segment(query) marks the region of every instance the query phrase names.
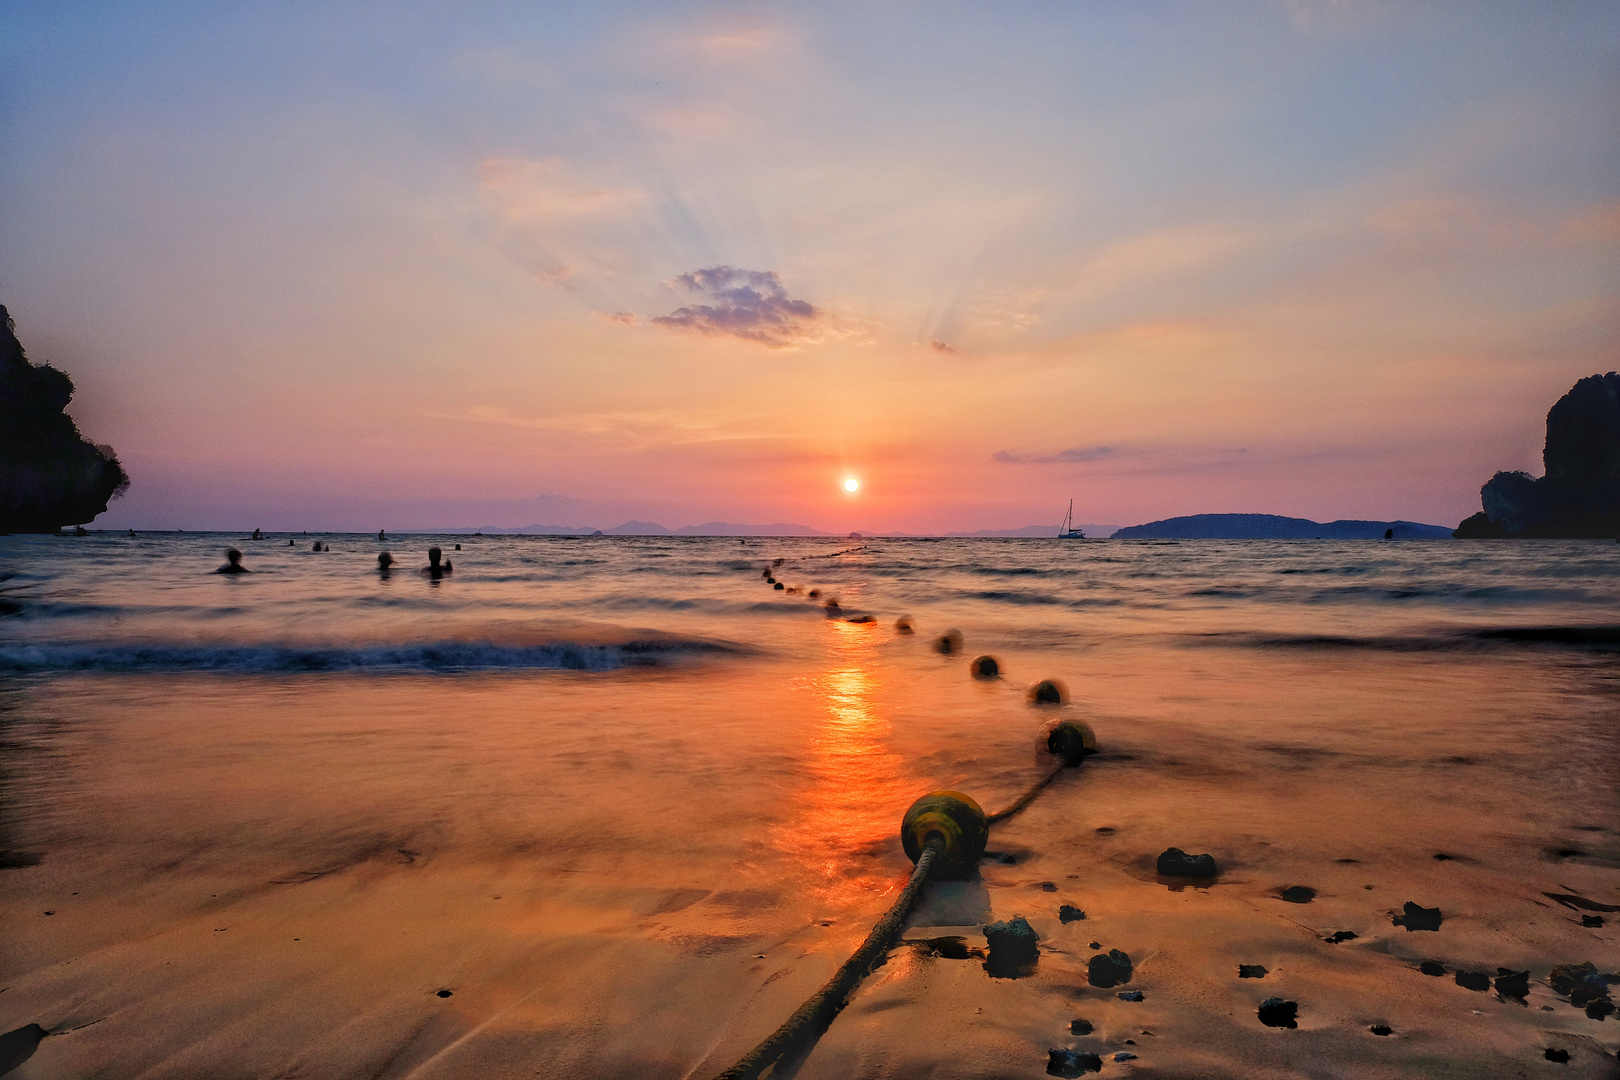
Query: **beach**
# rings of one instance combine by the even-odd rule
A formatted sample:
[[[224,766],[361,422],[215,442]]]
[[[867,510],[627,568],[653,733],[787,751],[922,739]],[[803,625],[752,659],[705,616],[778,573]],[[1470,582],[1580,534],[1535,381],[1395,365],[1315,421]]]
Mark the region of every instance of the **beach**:
[[[0,849],[0,1032],[36,1024],[49,1033],[11,1075],[41,1077],[713,1077],[773,1030],[848,957],[911,873],[897,830],[917,796],[948,787],[999,810],[1053,768],[1044,733],[1065,718],[1093,728],[1100,751],[1058,778],[1019,816],[995,826],[977,876],[927,886],[902,938],[793,1073],[800,1077],[1044,1077],[1057,1049],[1097,1055],[1103,1077],[1615,1076],[1620,1021],[1556,986],[1555,968],[1620,974],[1620,544],[1591,542],[1129,541],[267,535],[0,537]],[[1018,915],[1040,935],[1038,963],[1019,978],[986,969],[984,925]],[[1170,846],[1214,856],[1214,879],[1163,878],[1154,860]],[[1130,958],[1129,982],[1093,986],[1089,961],[1117,949]],[[1258,1010],[1273,997],[1297,1004],[1295,1027],[1267,1027]],[[1032,705],[1027,689],[1040,678],[1064,683],[1065,704]],[[1437,930],[1396,925],[1409,903],[1441,912]],[[214,575],[228,544],[243,548],[249,575]],[[423,574],[428,544],[444,546],[453,574]],[[1001,678],[973,679],[968,661],[995,655]],[[954,628],[963,648],[942,654],[936,640]]]

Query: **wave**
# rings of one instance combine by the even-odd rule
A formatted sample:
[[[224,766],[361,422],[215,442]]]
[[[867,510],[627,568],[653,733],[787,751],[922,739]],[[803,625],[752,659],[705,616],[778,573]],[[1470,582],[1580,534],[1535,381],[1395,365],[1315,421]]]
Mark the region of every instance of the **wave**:
[[[1397,652],[1469,651],[1508,646],[1549,646],[1601,651],[1620,650],[1620,625],[1599,624],[1446,628],[1418,634],[1359,636],[1303,633],[1285,634],[1250,632],[1221,632],[1186,635],[1183,640],[1191,644],[1264,649],[1341,650],[1363,650]]]
[[[356,645],[113,643],[68,642],[0,643],[0,674],[221,672],[251,674],[343,672],[448,673],[499,670],[560,670],[595,672],[662,666],[684,659],[748,653],[745,647],[716,641],[659,638],[608,643],[554,642],[539,644],[507,644],[484,640],[456,640]]]

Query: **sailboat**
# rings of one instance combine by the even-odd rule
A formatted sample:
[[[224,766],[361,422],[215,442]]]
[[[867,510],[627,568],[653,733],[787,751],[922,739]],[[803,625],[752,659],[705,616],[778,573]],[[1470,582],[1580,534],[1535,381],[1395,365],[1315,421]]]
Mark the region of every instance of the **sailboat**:
[[[1085,534],[1073,523],[1073,503],[1071,498],[1069,505],[1068,512],[1058,534],[1058,538],[1069,539],[1085,539]]]

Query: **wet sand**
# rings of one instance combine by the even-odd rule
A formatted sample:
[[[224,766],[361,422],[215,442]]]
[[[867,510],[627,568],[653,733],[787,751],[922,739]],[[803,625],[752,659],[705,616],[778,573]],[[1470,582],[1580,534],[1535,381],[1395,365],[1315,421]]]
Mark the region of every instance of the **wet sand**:
[[[1614,913],[1597,928],[1546,892],[1620,905],[1620,683],[1611,655],[1545,650],[1450,655],[1051,645],[970,626],[968,648],[998,654],[1007,677],[987,683],[929,648],[931,624],[904,638],[885,625],[815,621],[794,657],[713,658],[676,670],[418,676],[64,675],[4,689],[8,845],[39,862],[0,871],[0,1031],[36,1022],[51,1033],[14,1077],[707,1077],[728,1066],[821,985],[883,911],[910,871],[895,832],[906,804],[930,788],[957,787],[995,810],[1044,773],[1041,732],[1060,715],[1089,721],[1103,750],[994,832],[978,879],[930,888],[904,934],[912,940],[957,936],[982,949],[984,923],[1022,914],[1042,937],[1033,975],[995,979],[971,948],[959,959],[900,944],[801,1064],[798,1077],[1044,1077],[1054,1048],[1099,1054],[1103,1075],[1158,1077],[1614,1076],[1620,1020],[1591,1018],[1546,983],[1552,967],[1584,961],[1620,973]],[[1154,859],[1170,845],[1215,856],[1222,873],[1210,882],[1159,878]],[[1456,971],[1529,970],[1525,1003],[1458,985]],[[1092,943],[1130,955],[1131,982],[1101,989],[1088,983]],[[1030,707],[1022,690],[1039,677],[1062,677],[1074,699],[1059,709]],[[1444,913],[1439,931],[1409,931],[1391,922],[1408,900]],[[1297,1002],[1297,1028],[1265,1027],[1257,1010],[1270,997]],[[1310,903],[1288,903],[1281,889],[1311,887]],[[1085,910],[1085,920],[1060,921],[1061,904]],[[1239,965],[1264,965],[1265,977],[1239,979]]]

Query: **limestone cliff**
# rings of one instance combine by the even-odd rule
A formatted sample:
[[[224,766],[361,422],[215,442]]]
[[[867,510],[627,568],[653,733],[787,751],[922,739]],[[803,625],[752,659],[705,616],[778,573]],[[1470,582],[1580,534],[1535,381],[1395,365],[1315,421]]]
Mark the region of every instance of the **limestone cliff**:
[[[64,411],[75,390],[70,376],[52,366],[30,364],[6,308],[0,305],[0,532],[53,532],[63,526],[87,523],[106,510],[108,502],[128,488],[129,481],[113,449],[88,442]]]
[[[1545,475],[1539,479],[1523,472],[1499,472],[1481,488],[1482,511],[1461,522],[1455,534],[1459,538],[1620,538],[1620,374],[1612,372],[1583,378],[1549,410],[1543,456]]]

